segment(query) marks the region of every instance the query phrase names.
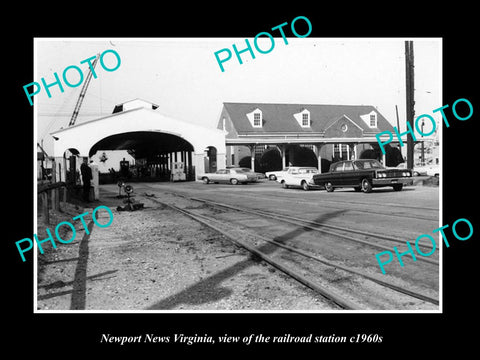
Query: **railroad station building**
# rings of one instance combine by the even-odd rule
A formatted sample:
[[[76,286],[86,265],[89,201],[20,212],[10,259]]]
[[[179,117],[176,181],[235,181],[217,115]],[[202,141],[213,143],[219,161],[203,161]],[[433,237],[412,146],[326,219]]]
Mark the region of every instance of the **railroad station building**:
[[[138,179],[154,181],[196,180],[196,175],[205,172],[213,172],[226,166],[246,166],[258,171],[276,170],[290,165],[315,166],[323,172],[328,171],[331,162],[366,157],[379,159],[388,166],[393,166],[402,161],[399,148],[386,145],[387,155],[381,154],[375,134],[385,130],[393,131],[393,127],[374,106],[325,105],[307,104],[224,103],[217,128],[209,128],[172,118],[163,114],[156,104],[140,99],[135,99],[115,106],[111,115],[83,122],[51,132],[54,142],[54,180],[80,185],[81,181],[79,168],[83,157],[98,162],[110,158],[129,171],[135,171]],[[123,150],[123,161],[119,155],[114,156],[107,152]],[[174,178],[179,165],[183,176]],[[104,163],[99,168],[106,170]]]
[[[315,166],[322,172],[328,171],[331,162],[342,160],[362,158],[377,158],[388,166],[394,166],[403,161],[400,149],[387,145],[386,156],[381,153],[375,134],[387,130],[393,132],[393,127],[373,105],[334,105],[300,104],[244,103],[224,102],[217,128],[225,132],[226,166],[245,166],[262,171],[275,170],[291,165],[306,166]]]
[[[195,172],[201,172],[215,170],[218,164],[224,165],[225,161],[225,137],[221,130],[201,126],[169,117],[161,113],[156,104],[140,99],[136,99],[116,105],[111,115],[76,124],[51,133],[54,140],[54,156],[56,164],[56,180],[79,183],[79,169],[83,157],[92,159],[96,153],[101,154],[106,151],[125,150],[135,159],[136,166],[147,174],[151,179],[166,180],[172,180],[171,176],[176,168],[177,164],[182,164],[182,170],[185,175],[181,180],[195,180]]]

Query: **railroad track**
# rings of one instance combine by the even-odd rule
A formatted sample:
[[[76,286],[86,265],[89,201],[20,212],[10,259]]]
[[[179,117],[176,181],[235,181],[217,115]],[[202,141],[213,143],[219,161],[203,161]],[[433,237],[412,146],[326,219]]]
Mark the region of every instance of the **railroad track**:
[[[356,229],[348,228],[344,226],[338,226],[294,217],[274,212],[229,205],[209,200],[186,196],[181,194],[173,193],[177,196],[211,205],[225,208],[240,212],[271,218],[280,222],[286,222],[306,228],[310,230],[316,231],[335,236],[354,242],[366,245],[378,249],[392,251],[392,245],[384,245],[351,236],[351,234],[355,234],[360,235],[366,238],[373,238],[405,245],[405,240],[398,238],[381,234],[363,231]],[[416,260],[436,265],[440,265],[438,261],[425,257],[418,257]],[[434,247],[428,243],[426,244],[420,244],[419,247],[430,251]]]
[[[371,295],[364,287],[388,297],[392,297],[392,292],[405,299],[415,299],[420,308],[425,303],[438,305],[439,301],[434,297],[393,283],[354,268],[327,259],[300,248],[284,243],[276,238],[263,235],[227,222],[210,214],[200,214],[198,209],[205,211],[205,206],[214,209],[221,208],[271,219],[278,221],[287,222],[292,225],[310,228],[317,230],[317,223],[300,219],[293,219],[281,214],[271,214],[258,210],[248,209],[197,198],[193,198],[180,194],[168,192],[191,202],[198,202],[204,205],[203,207],[193,208],[189,206],[182,208],[176,205],[150,197],[149,199],[166,206],[207,226],[223,235],[234,243],[244,248],[248,251],[331,301],[336,308],[351,310],[362,310]],[[372,246],[376,244],[351,237],[350,241],[355,241]],[[380,238],[385,236],[378,234],[367,233],[363,232],[362,235],[376,236]],[[346,235],[337,231],[330,235],[346,237]],[[341,283],[349,284],[343,288],[336,285]],[[354,295],[350,291],[352,286],[356,288]],[[387,241],[395,241],[400,239],[388,239]]]
[[[430,207],[421,207],[407,206],[395,204],[389,205],[388,206],[395,208],[403,209],[408,211],[413,209],[418,210],[433,211],[437,212],[431,216],[425,216],[413,215],[398,213],[392,213],[392,214],[379,211],[376,211],[365,208],[365,206],[371,206],[371,204],[358,202],[350,202],[338,200],[332,200],[322,198],[320,203],[318,205],[324,208],[342,209],[338,205],[338,203],[348,204],[351,207],[352,205],[360,207],[359,208],[350,208],[349,211],[354,212],[360,212],[364,214],[367,213],[375,215],[390,217],[412,219],[426,221],[438,221],[438,210]],[[265,197],[265,199],[281,202],[290,197],[286,197],[276,194],[274,198],[270,197]],[[243,194],[234,194],[237,196],[259,199],[264,198],[259,195]],[[303,201],[302,199],[297,199],[296,202],[312,205],[312,202]],[[325,203],[334,203],[330,205]],[[378,206],[382,206],[380,203]],[[387,206],[384,203],[383,206]]]
[[[437,207],[417,206],[409,205],[394,203],[381,202],[374,205],[377,207],[384,207],[391,208],[393,207],[398,208],[413,209],[418,210],[433,211],[438,213],[439,209]],[[350,199],[347,201],[340,199],[334,198],[326,199],[322,196],[321,201],[337,203],[342,203],[350,205],[355,205],[368,206],[372,204],[359,201],[351,201]],[[290,199],[290,197],[275,193],[276,198],[285,198]],[[291,189],[294,190],[298,190],[298,192],[302,193],[301,189]]]

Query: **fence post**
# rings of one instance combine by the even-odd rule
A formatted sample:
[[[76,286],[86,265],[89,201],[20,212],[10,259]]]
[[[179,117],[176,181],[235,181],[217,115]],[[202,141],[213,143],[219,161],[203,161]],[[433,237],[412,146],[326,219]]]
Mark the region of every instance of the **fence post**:
[[[57,202],[58,198],[58,189],[51,189],[50,192],[51,200],[51,204],[52,210],[58,210]]]
[[[48,196],[47,191],[45,191],[41,193],[42,201],[42,212],[44,219],[44,223],[48,225],[49,223],[49,215]]]
[[[61,210],[62,208],[64,209],[66,208],[67,196],[67,188],[63,186],[62,186],[60,190],[62,194],[62,205]]]

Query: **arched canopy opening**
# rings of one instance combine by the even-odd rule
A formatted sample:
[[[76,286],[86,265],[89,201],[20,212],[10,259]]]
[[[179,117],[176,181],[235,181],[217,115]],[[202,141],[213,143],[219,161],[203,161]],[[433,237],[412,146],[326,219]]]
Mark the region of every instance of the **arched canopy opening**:
[[[217,171],[217,151],[216,147],[212,146],[209,146],[205,149],[204,164],[205,171],[211,173]]]
[[[204,165],[205,149],[211,145],[217,149],[217,163],[221,166],[225,166],[225,134],[220,129],[211,129],[188,122],[168,117],[148,106],[136,107],[139,102],[135,102],[134,106],[127,109],[123,105],[123,111],[115,113],[111,115],[81,123],[50,133],[54,138],[54,157],[62,157],[67,148],[77,148],[81,156],[91,158],[99,167],[99,172],[108,174],[110,170],[118,172],[118,163],[124,160],[120,153],[126,153],[125,160],[129,162],[129,170],[133,163],[136,168],[131,170],[141,172],[141,178],[150,177],[152,180],[162,178],[174,181],[183,179],[182,173],[176,174],[175,170],[183,169],[187,179],[194,180],[196,172],[201,173],[205,171]]]
[[[64,180],[69,184],[81,184],[80,172],[80,168],[82,161],[80,156],[80,152],[75,148],[68,148],[63,154],[63,165],[65,168],[65,176]],[[62,166],[62,164],[59,165]]]
[[[102,139],[92,146],[89,152],[89,157],[93,156],[98,150],[129,150],[135,158],[146,158],[148,159],[156,155],[177,152],[186,151],[190,152],[194,150],[193,146],[186,140],[178,136],[166,133],[156,132],[139,131],[137,132],[130,132],[112,135]]]
[[[74,148],[70,148],[66,150],[65,151],[63,155],[64,158],[70,158],[72,156],[79,156],[80,152],[76,149]]]
[[[130,156],[134,159],[133,163],[124,158],[120,160],[120,168],[116,170],[114,164],[109,164],[110,181],[115,181],[115,178],[119,176],[126,179],[165,180],[194,180],[194,166],[192,160],[192,152],[195,150],[191,143],[179,136],[167,133],[156,131],[134,131],[111,135],[100,140],[93,145],[89,151],[89,158],[100,152],[112,150],[126,150]],[[104,175],[100,181],[109,181]]]

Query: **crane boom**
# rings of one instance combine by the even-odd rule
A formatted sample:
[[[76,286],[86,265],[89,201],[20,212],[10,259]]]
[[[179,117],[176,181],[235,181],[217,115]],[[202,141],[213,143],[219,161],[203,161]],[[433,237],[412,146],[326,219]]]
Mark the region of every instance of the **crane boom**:
[[[101,54],[97,54],[97,56],[93,62],[92,64],[92,68],[90,68],[84,83],[82,87],[81,92],[78,99],[71,118],[68,126],[70,126],[74,125],[84,98],[90,81],[92,76],[92,71],[95,67],[98,60]]]

